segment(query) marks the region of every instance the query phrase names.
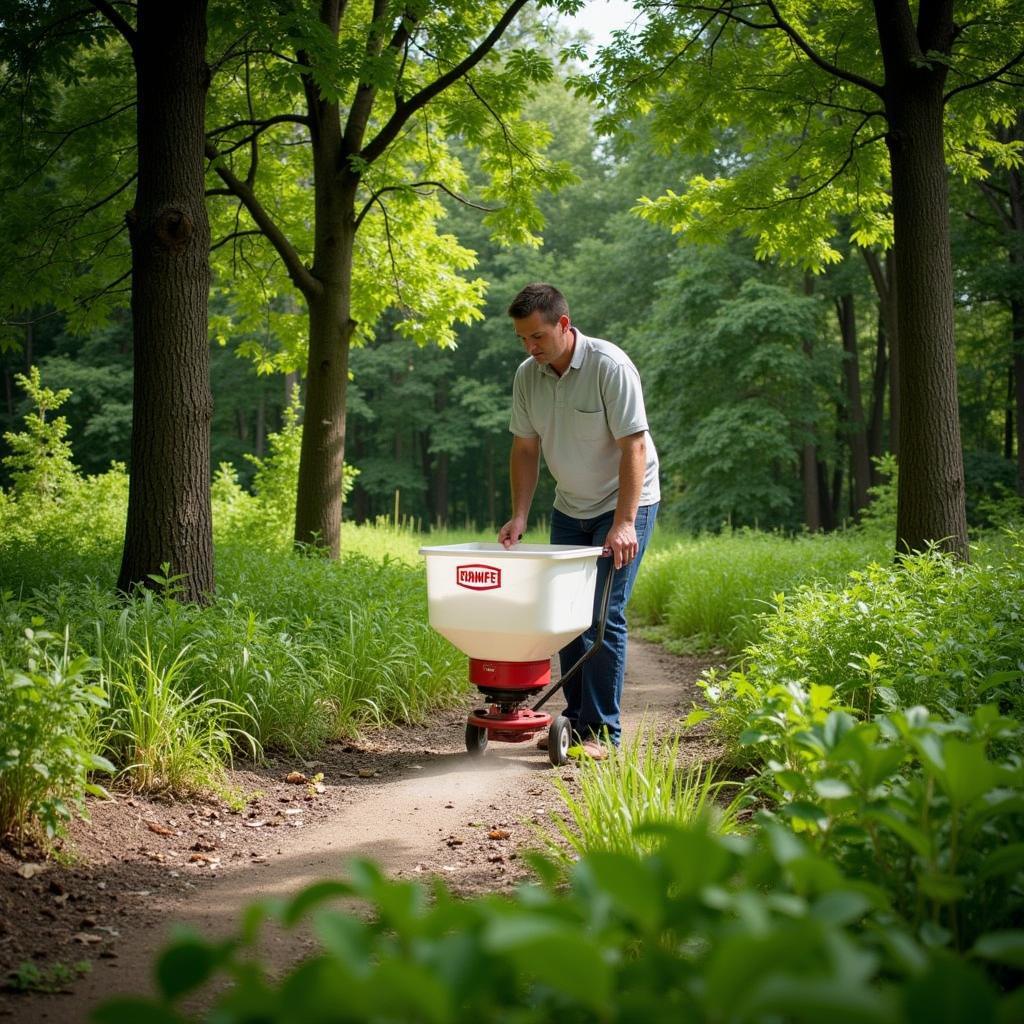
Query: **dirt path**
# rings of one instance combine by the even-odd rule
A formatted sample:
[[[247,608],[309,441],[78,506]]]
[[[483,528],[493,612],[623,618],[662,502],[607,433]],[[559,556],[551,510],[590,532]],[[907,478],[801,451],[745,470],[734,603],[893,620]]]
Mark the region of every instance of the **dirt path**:
[[[93,954],[92,969],[60,995],[0,993],[0,1021],[83,1023],[94,1005],[116,993],[151,992],[150,963],[175,922],[184,922],[208,936],[230,933],[244,905],[261,898],[290,895],[310,882],[341,874],[347,858],[370,856],[392,875],[412,877],[438,874],[460,894],[500,890],[517,883],[525,874],[517,852],[534,844],[530,823],[542,821],[559,803],[546,756],[531,745],[492,744],[485,758],[469,759],[462,745],[465,711],[446,712],[430,725],[374,735],[360,743],[333,746],[320,762],[278,762],[263,773],[243,773],[239,783],[253,794],[245,810],[207,805],[160,805],[135,799],[95,805],[92,825],[76,828],[75,845],[84,864],[49,868],[32,879],[22,879],[10,858],[0,863],[4,881],[0,951],[67,963]],[[644,718],[669,725],[696,699],[695,682],[703,663],[673,656],[652,645],[632,643],[623,712],[627,736]],[[301,956],[311,943],[301,932],[268,934],[264,949],[271,962],[286,964]],[[289,770],[323,774],[322,784],[293,785],[282,781]],[[19,925],[17,909],[35,901],[42,916],[33,927],[30,916]],[[47,950],[48,941],[64,947]],[[558,769],[570,777],[575,768]]]

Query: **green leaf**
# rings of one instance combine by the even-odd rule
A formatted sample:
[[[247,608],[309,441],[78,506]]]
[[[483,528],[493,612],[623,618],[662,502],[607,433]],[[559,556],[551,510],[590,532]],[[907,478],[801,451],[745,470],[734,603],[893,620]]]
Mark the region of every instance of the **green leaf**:
[[[974,956],[1024,969],[1024,930],[1003,930],[985,933],[978,938],[970,953]]]
[[[611,852],[591,852],[579,865],[574,876],[588,902],[600,897],[608,898],[622,917],[635,921],[648,932],[654,930],[662,920],[665,900],[663,891],[649,869],[633,857]]]
[[[937,903],[952,903],[957,902],[965,898],[968,893],[964,879],[952,875],[935,872],[918,874],[917,881],[919,890]]]
[[[944,771],[937,773],[937,779],[957,806],[963,807],[1000,784],[1002,774],[998,768],[987,759],[984,742],[967,742],[955,737],[947,737],[943,743]]]
[[[1005,875],[1015,875],[1024,869],[1024,843],[1017,842],[1005,845],[998,848],[987,855],[979,867],[978,876],[980,880],[984,880]]]
[[[166,999],[172,1000],[199,987],[209,978],[221,960],[220,948],[195,938],[180,940],[172,944],[159,958],[156,965],[156,979],[161,992]]]
[[[843,799],[852,795],[852,791],[849,785],[841,780],[832,778],[823,778],[814,782],[814,789],[822,799]]]
[[[828,823],[829,817],[826,811],[816,804],[806,801],[794,801],[781,807],[781,813],[791,820],[803,822],[818,827],[825,827]]]
[[[343,881],[325,881],[308,886],[289,902],[284,910],[282,921],[286,926],[292,926],[297,922],[311,909],[329,900],[347,897],[354,895],[354,889],[351,883]]]
[[[940,955],[935,958],[925,973],[913,979],[903,990],[903,1014],[907,1024],[962,1024],[966,1021],[976,1024],[994,1024],[996,1017],[996,997],[992,987],[978,969],[952,956]]]
[[[89,1019],[90,1024],[149,1024],[184,1024],[186,1019],[169,1008],[161,1006],[153,1000],[135,997],[115,997],[106,1001],[99,1007],[91,1011]]]

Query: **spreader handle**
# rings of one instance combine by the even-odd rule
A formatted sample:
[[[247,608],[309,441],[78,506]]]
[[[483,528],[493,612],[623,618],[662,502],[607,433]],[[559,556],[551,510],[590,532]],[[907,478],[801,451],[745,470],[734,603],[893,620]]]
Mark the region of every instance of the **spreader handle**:
[[[613,579],[617,571],[612,563],[606,578],[601,597],[600,610],[595,638],[590,647],[578,660],[540,699],[533,707],[534,712],[538,710],[574,676],[602,645],[604,636]],[[611,553],[610,548],[603,548],[602,557],[608,557]]]

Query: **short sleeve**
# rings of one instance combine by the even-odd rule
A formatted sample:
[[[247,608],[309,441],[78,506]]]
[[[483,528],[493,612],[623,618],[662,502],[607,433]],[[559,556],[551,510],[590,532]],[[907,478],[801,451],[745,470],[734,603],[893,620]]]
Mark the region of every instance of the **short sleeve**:
[[[639,374],[632,362],[624,361],[608,368],[601,381],[601,392],[606,411],[608,427],[615,440],[649,430]]]
[[[527,396],[526,392],[527,388],[521,366],[514,378],[512,402],[512,409],[509,429],[514,435],[526,438],[532,438],[538,436],[529,413]]]

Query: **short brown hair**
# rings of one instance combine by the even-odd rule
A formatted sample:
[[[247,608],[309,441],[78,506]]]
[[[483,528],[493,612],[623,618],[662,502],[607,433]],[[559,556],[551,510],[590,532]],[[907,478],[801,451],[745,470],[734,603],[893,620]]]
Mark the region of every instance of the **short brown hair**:
[[[544,283],[531,283],[522,289],[516,296],[508,308],[508,315],[514,319],[523,319],[535,312],[540,312],[545,320],[550,323],[556,323],[562,315],[569,316],[569,307],[563,294],[554,286]]]

